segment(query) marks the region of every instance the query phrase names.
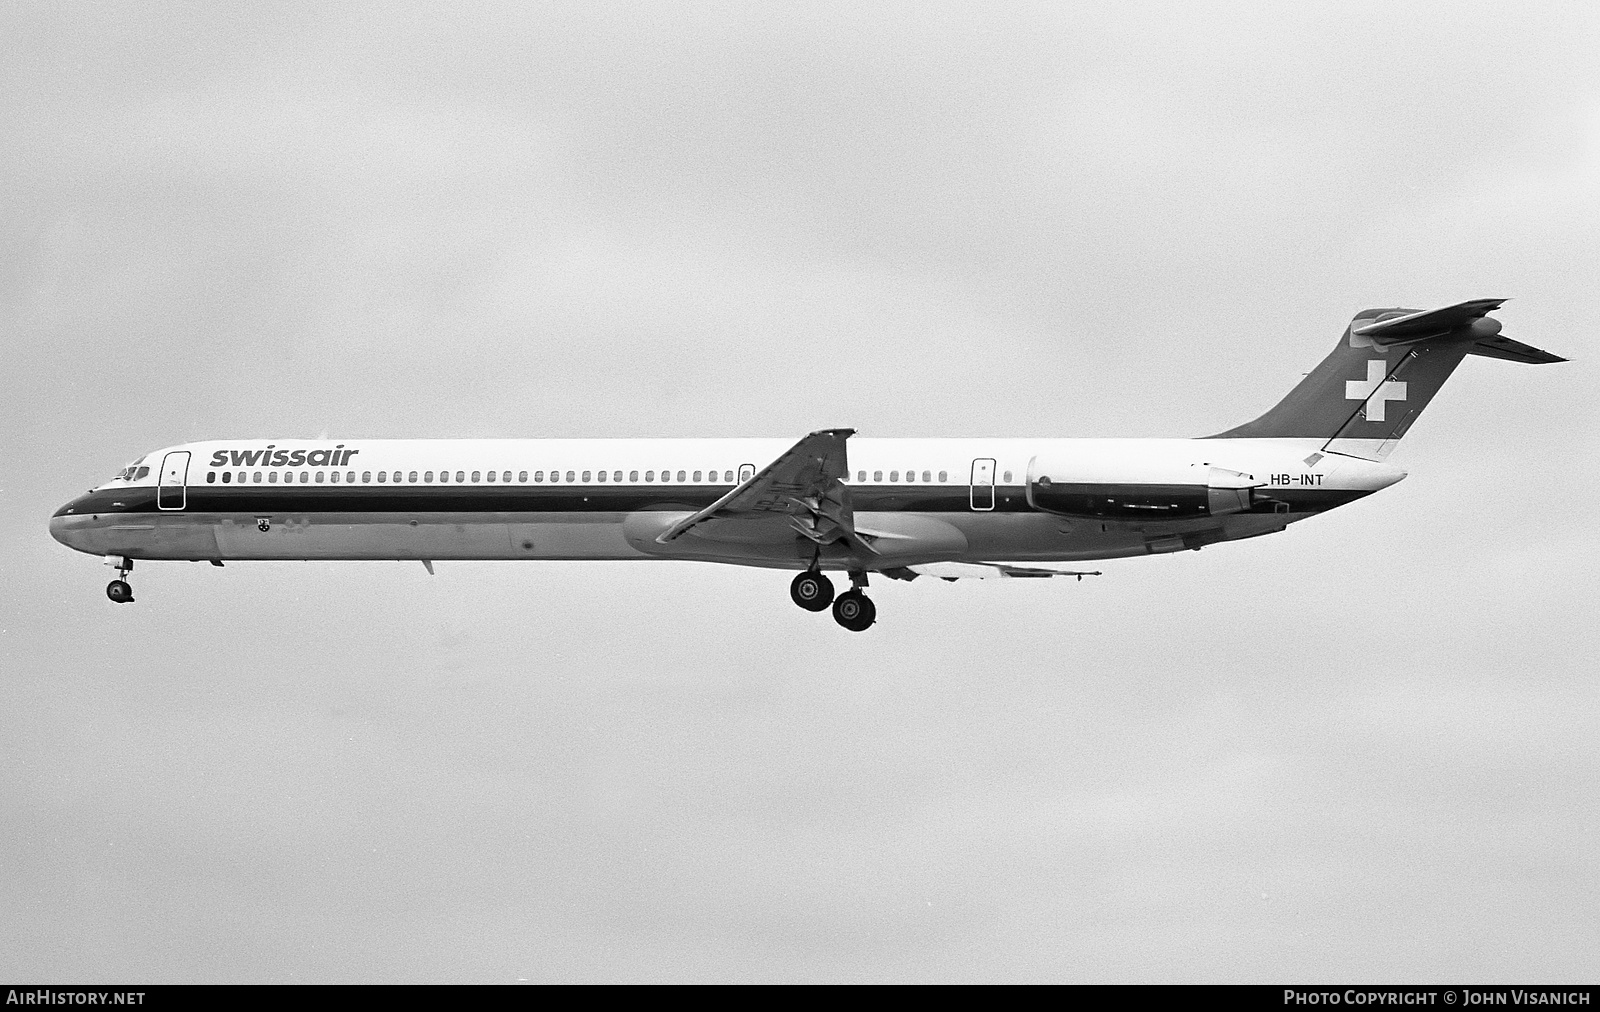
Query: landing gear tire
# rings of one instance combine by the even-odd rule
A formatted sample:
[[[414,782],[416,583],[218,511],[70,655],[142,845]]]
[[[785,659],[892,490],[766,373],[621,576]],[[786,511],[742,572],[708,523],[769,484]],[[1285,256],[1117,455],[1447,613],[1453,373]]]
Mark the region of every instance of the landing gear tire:
[[[792,601],[803,609],[813,612],[819,612],[827,609],[834,599],[835,589],[830,579],[819,571],[808,571],[800,573],[792,582],[790,590]]]
[[[119,579],[112,581],[107,585],[106,592],[109,599],[116,603],[130,603],[134,600],[131,586],[125,581]]]
[[[832,609],[835,620],[844,628],[853,632],[863,632],[875,623],[876,610],[872,601],[859,591],[854,589],[838,596],[833,603]]]

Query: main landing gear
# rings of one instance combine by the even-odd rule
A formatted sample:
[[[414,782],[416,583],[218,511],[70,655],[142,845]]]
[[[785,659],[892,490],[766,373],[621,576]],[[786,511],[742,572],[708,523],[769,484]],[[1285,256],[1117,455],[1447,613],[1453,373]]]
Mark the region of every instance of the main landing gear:
[[[115,603],[132,603],[134,599],[131,586],[125,578],[134,566],[131,558],[123,557],[116,564],[118,578],[107,584],[106,593],[109,599]]]
[[[808,570],[797,575],[791,584],[790,591],[792,600],[803,609],[814,612],[819,612],[827,609],[834,599],[835,593],[833,585],[827,576],[817,570]]]
[[[875,622],[876,612],[874,604],[861,590],[868,583],[865,572],[851,572],[852,589],[835,598],[833,583],[820,570],[812,569],[798,574],[792,582],[790,589],[791,597],[797,605],[809,611],[818,612],[828,609],[831,602],[834,620],[845,629],[855,632],[864,631]]]

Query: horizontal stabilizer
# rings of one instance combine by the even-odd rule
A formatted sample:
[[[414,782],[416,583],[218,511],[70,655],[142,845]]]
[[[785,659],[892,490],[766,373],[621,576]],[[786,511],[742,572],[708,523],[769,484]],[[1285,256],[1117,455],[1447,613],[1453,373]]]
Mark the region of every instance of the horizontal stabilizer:
[[[1471,348],[1469,354],[1526,364],[1551,364],[1569,361],[1559,356],[1501,336],[1497,335],[1475,342]]]
[[[1472,326],[1486,314],[1498,309],[1507,299],[1477,299],[1437,309],[1390,316],[1352,328],[1352,333],[1383,345],[1415,342],[1448,334],[1459,329]],[[1498,325],[1490,332],[1498,333]]]

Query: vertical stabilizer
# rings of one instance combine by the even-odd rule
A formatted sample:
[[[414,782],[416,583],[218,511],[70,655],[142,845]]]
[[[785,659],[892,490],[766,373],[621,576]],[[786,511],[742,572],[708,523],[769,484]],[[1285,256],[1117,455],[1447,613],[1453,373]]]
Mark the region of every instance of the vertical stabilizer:
[[[1505,300],[1472,300],[1436,310],[1368,309],[1356,315],[1333,351],[1279,403],[1257,419],[1211,438],[1316,438],[1325,440],[1325,450],[1383,461],[1466,355],[1471,353],[1534,363],[1565,360],[1499,336],[1500,322],[1486,317]]]

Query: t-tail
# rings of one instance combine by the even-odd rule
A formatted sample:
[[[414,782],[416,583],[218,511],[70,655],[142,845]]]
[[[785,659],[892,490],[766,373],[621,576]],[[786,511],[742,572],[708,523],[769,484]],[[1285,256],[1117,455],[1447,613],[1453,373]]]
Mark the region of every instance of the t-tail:
[[[1465,356],[1476,355],[1529,364],[1559,363],[1567,360],[1500,335],[1501,323],[1485,315],[1499,308],[1505,299],[1479,299],[1429,311],[1394,308],[1364,310],[1356,315],[1333,351],[1278,404],[1257,419],[1209,438],[1316,438],[1325,440],[1323,450],[1380,461],[1385,459]]]

